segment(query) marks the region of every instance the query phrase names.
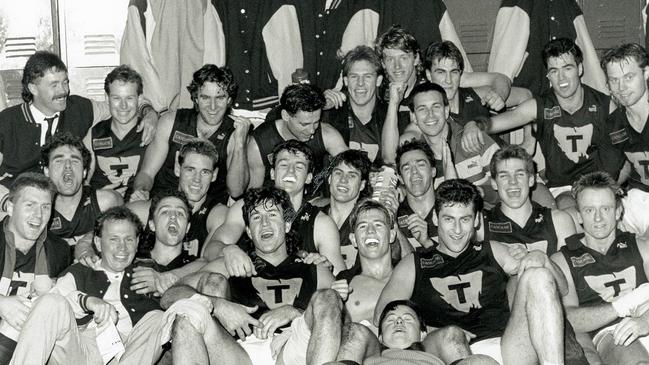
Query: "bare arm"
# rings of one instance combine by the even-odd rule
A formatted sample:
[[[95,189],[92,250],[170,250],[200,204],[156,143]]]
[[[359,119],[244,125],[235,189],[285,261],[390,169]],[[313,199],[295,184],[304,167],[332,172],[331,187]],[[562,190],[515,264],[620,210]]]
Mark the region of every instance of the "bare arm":
[[[341,152],[345,151],[349,149],[339,132],[328,123],[321,123],[324,144],[327,151],[331,156],[335,156]]]
[[[375,309],[373,322],[375,326],[379,326],[379,319],[382,312],[386,305],[392,301],[396,300],[409,299],[412,295],[414,289],[415,271],[414,253],[410,255],[402,259],[394,269],[388,282],[384,288],[377,302]]]
[[[511,87],[511,80],[506,76],[502,74],[493,72],[468,72],[463,74],[460,80],[460,87],[467,87],[475,88],[484,87],[488,87],[499,95],[503,101],[507,100],[509,96]],[[476,91],[481,98],[482,96],[476,89]]]
[[[553,222],[558,241],[557,244],[557,250],[566,245],[565,239],[575,234],[576,232],[574,221],[571,216],[567,213],[561,210],[552,210],[552,216]]]
[[[390,83],[390,98],[381,136],[382,157],[385,164],[395,163],[396,159],[396,151],[398,146],[399,140],[398,120],[399,106],[403,98],[406,86],[404,84]]]
[[[247,155],[248,133],[251,124],[249,119],[235,116],[230,116],[234,121],[235,130],[232,134],[228,142],[227,151],[227,168],[226,183],[229,196],[236,198],[242,195],[248,185],[250,177],[249,172]]]
[[[254,138],[250,138],[247,145],[247,156],[249,172],[249,183],[248,188],[254,188],[261,187],[263,184],[265,176],[265,167],[263,163],[262,156],[256,141]]]
[[[346,269],[345,263],[340,250],[340,241],[338,228],[332,219],[327,215],[322,212],[320,212],[316,218],[314,224],[314,239],[315,245],[319,253],[326,257],[332,265],[336,274],[341,271]]]
[[[560,268],[567,280],[568,292],[562,299],[566,312],[567,317],[576,332],[589,332],[600,328],[612,322],[618,317],[613,307],[610,303],[606,303],[594,306],[588,306],[580,307],[574,283],[571,274],[564,256],[560,253],[555,253],[551,258],[554,263]]]
[[[327,266],[322,264],[317,264],[317,289],[326,289],[330,288],[334,280],[334,277],[331,272]]]
[[[223,255],[223,248],[230,245],[235,245],[245,230],[245,223],[243,219],[243,214],[242,209],[243,205],[243,201],[240,200],[230,207],[228,209],[223,223],[215,229],[213,234],[210,239],[206,244],[204,250],[204,257],[209,261],[214,260]]]
[[[96,191],[98,204],[99,208],[103,212],[113,207],[120,206],[124,204],[122,196],[118,193],[112,190],[105,190],[101,189]]]
[[[523,126],[535,120],[537,113],[537,105],[536,100],[531,99],[524,102],[515,109],[492,117],[488,124],[485,132],[489,134],[500,133]]]
[[[176,112],[164,114],[160,119],[156,135],[152,143],[147,147],[141,167],[134,180],[134,192],[142,191],[149,192],[153,186],[155,176],[163,165],[167,156],[169,149],[168,140],[172,130]]]

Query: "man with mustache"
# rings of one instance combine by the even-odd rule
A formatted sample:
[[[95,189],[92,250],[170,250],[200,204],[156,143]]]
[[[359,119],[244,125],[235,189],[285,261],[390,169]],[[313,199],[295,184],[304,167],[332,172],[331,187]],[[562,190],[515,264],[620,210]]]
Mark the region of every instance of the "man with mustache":
[[[5,195],[12,178],[25,171],[39,171],[40,150],[56,132],[68,132],[80,139],[84,137],[92,125],[110,117],[109,109],[105,103],[100,103],[75,95],[70,95],[67,67],[57,55],[46,51],[38,51],[28,59],[23,70],[22,83],[22,95],[24,103],[7,108],[0,113],[0,196]],[[155,133],[157,122],[157,113],[148,105],[143,104],[139,109],[140,116],[146,111],[146,115],[137,129],[143,130],[142,145],[149,143]]]

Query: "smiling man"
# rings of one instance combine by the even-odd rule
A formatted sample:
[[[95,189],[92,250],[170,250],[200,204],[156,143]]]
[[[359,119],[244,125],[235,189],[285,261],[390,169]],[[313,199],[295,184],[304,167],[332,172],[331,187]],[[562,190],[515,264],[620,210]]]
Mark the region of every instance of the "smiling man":
[[[638,44],[624,44],[607,51],[600,63],[606,72],[609,88],[614,99],[620,104],[620,108],[611,114],[607,122],[610,130],[609,137],[614,147],[625,155],[626,159],[625,171],[631,172],[627,177],[623,173],[621,177],[628,186],[628,196],[623,201],[625,212],[622,221],[625,229],[636,234],[645,235],[649,234],[649,216],[646,212],[646,208],[649,203],[649,134],[646,126],[649,115],[649,89],[646,84],[649,79],[649,57],[646,50]]]
[[[610,110],[615,109],[609,97],[582,83],[580,78],[583,74],[583,56],[579,47],[572,40],[561,38],[549,42],[544,48],[542,56],[552,90],[521,103],[516,109],[491,117],[488,123],[478,122],[480,128],[490,134],[503,132],[531,123],[536,126],[536,137],[539,141],[546,162],[545,173],[546,184],[555,198],[559,210],[574,206],[574,200],[570,194],[570,186],[574,180],[585,173],[602,170],[616,177],[622,165],[622,155],[612,147],[607,134],[606,119]],[[468,123],[466,128],[473,127],[473,123]]]
[[[84,137],[92,125],[111,116],[107,105],[76,95],[70,95],[70,91],[67,67],[57,55],[46,51],[38,51],[29,57],[23,70],[22,83],[22,95],[24,103],[10,107],[0,112],[0,184],[7,188],[14,177],[25,171],[40,171],[39,161],[41,148],[57,132],[68,132],[80,139]],[[146,108],[147,113],[139,127],[144,130],[141,141],[146,145],[154,136],[157,123],[157,114],[149,105],[138,107],[141,115]],[[7,192],[0,187],[0,197]]]
[[[280,99],[281,111],[281,119],[265,122],[253,131],[248,146],[248,162],[250,170],[250,182],[249,187],[260,187],[266,181],[270,179],[270,172],[273,166],[272,153],[274,148],[283,141],[295,140],[305,143],[313,152],[313,170],[316,174],[309,195],[318,190],[325,178],[324,173],[325,159],[327,155],[334,156],[348,148],[338,131],[327,123],[320,123],[322,109],[326,103],[323,93],[317,86],[308,84],[289,85],[284,91]]]
[[[387,111],[387,103],[377,95],[384,76],[382,64],[378,54],[371,48],[367,46],[357,46],[345,55],[342,68],[343,80],[346,91],[326,90],[324,94],[328,103],[337,107],[322,112],[323,121],[331,124],[341,135],[346,144],[351,148],[366,151],[371,161],[382,159],[381,146],[381,135]],[[402,115],[398,122],[399,132],[403,131],[410,121]]]
[[[8,215],[2,222],[0,229],[0,255],[5,258],[0,261],[2,272],[0,283],[0,362],[8,363],[18,339],[19,332],[25,321],[32,305],[28,298],[44,294],[52,287],[53,279],[69,266],[72,260],[68,246],[62,239],[48,234],[47,227],[51,214],[55,189],[51,181],[41,174],[25,173],[18,176],[11,188],[7,204]]]
[[[121,65],[112,70],[105,78],[104,87],[108,102],[111,118],[101,121],[90,129],[84,139],[84,144],[92,155],[91,164],[88,172],[90,185],[96,189],[109,189],[118,191],[127,201],[132,191],[134,177],[139,170],[141,161],[146,148],[140,144],[142,132],[137,130],[138,115],[137,111],[140,105],[143,91],[143,85],[141,76],[127,65]]]
[[[573,185],[573,193],[577,202],[578,214],[584,233],[574,235],[566,239],[567,245],[551,257],[564,272],[568,283],[568,293],[563,298],[567,317],[577,332],[589,333],[604,364],[629,364],[649,361],[649,352],[643,344],[648,344],[649,324],[649,285],[646,280],[649,275],[649,243],[646,238],[640,238],[634,234],[620,231],[617,226],[622,214],[622,198],[623,192],[610,175],[602,172],[595,172],[583,176]]]
[[[504,245],[497,243],[489,244],[475,241],[475,229],[479,225],[482,199],[476,187],[466,180],[454,179],[443,182],[436,192],[434,222],[438,227],[438,245],[431,249],[416,252],[402,260],[395,268],[376,306],[374,321],[376,325],[387,303],[396,300],[410,299],[426,310],[422,315],[427,325],[438,328],[455,325],[471,333],[467,340],[473,351],[480,353],[486,351],[497,360],[501,355],[504,363],[529,364],[564,364],[564,330],[562,309],[559,296],[566,292],[567,286],[562,273],[542,252],[534,251],[517,260]],[[506,292],[507,275],[519,274],[519,281],[511,311]]]
[[[225,204],[229,196],[236,198],[243,194],[248,183],[248,173],[246,147],[250,123],[248,119],[230,114],[230,108],[237,96],[238,86],[230,70],[226,67],[218,67],[209,63],[194,72],[192,81],[188,87],[194,106],[190,109],[182,109],[165,114],[161,118],[156,137],[147,149],[141,168],[134,181],[134,192],[131,201],[148,199],[157,192],[176,188],[178,184],[178,176],[175,171],[178,154],[183,145],[197,139],[208,140],[216,147],[219,158],[218,165],[217,183],[212,185],[207,200]]]
[[[160,333],[162,313],[157,299],[147,295],[138,294],[128,289],[133,275],[133,262],[142,228],[140,220],[128,209],[122,206],[109,209],[98,218],[95,229],[95,242],[100,248],[102,258],[96,268],[90,268],[78,263],[71,266],[57,282],[52,292],[36,300],[29,317],[22,330],[22,336],[17,345],[11,364],[46,364],[50,358],[57,363],[104,364],[96,339],[98,329],[113,323],[126,349],[119,359],[119,364],[154,364],[162,352]],[[97,326],[78,326],[77,318],[82,325],[94,320]]]
[[[274,147],[273,155],[274,166],[270,173],[276,187],[288,193],[293,211],[286,214],[287,222],[291,224],[291,228],[297,237],[299,249],[311,253],[317,253],[327,258],[334,268],[334,274],[345,268],[345,263],[341,255],[339,233],[336,225],[329,216],[305,199],[305,185],[313,179],[313,153],[306,143],[295,140],[287,140]],[[218,227],[211,237],[205,252],[205,256],[208,260],[212,260],[223,255],[230,276],[249,276],[254,274],[254,267],[251,260],[244,250],[250,247],[250,242],[243,236],[245,231],[245,219],[243,215],[244,202],[240,200],[228,208],[224,223]]]

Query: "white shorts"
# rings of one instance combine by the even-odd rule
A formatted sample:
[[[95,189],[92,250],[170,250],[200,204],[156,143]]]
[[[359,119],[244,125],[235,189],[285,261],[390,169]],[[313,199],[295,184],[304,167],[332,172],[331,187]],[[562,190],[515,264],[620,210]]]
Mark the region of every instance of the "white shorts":
[[[624,211],[620,229],[621,228],[632,233],[642,236],[649,234],[649,213],[647,210],[649,207],[649,193],[643,191],[639,189],[631,189],[628,192],[626,197],[622,200]]]
[[[254,365],[270,365],[275,364],[276,359],[273,359],[273,346],[280,347],[275,352],[279,354],[283,346],[282,361],[287,365],[305,365],[307,348],[311,334],[303,315],[293,319],[290,327],[280,334],[275,335],[266,339],[259,339],[253,334],[247,337],[245,341],[238,340],[238,342],[250,357],[251,361]],[[282,344],[283,340],[282,337],[287,341]]]
[[[473,354],[487,355],[496,360],[499,364],[503,364],[502,356],[501,351],[501,337],[492,338],[483,340],[474,343],[469,346]]]

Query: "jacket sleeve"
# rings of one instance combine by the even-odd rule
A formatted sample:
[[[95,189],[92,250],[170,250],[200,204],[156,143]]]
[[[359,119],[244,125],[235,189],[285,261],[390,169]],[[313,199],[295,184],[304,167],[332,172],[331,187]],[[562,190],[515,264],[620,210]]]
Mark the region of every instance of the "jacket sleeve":
[[[496,20],[491,51],[489,57],[488,72],[498,72],[506,75],[512,80],[517,76],[521,69],[527,56],[526,48],[528,43],[530,20],[528,15],[524,10],[517,6],[504,6],[499,9]]]

